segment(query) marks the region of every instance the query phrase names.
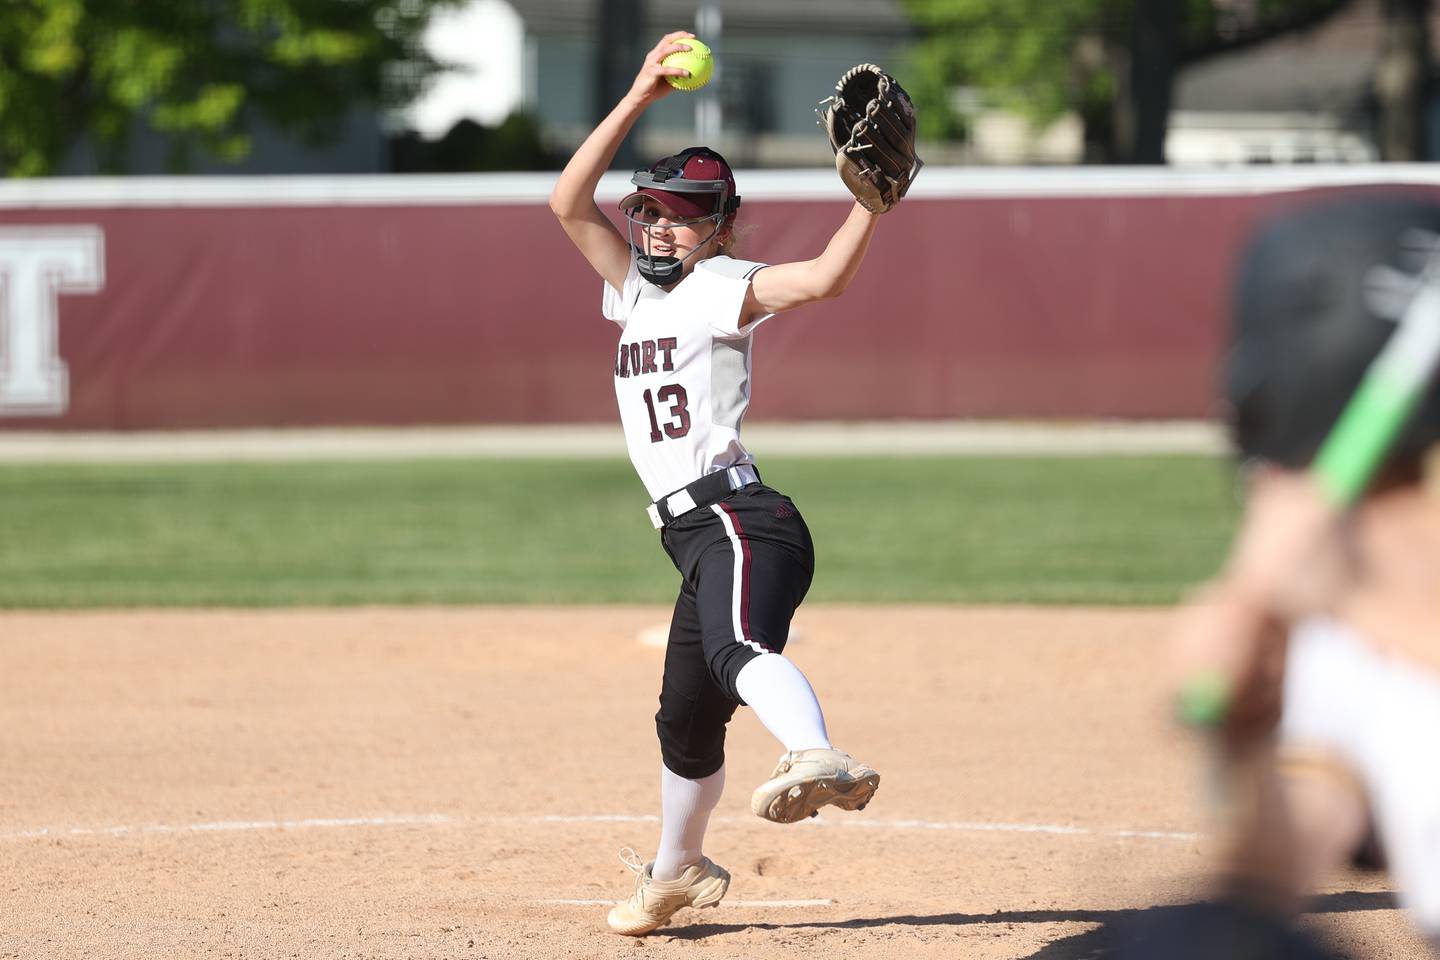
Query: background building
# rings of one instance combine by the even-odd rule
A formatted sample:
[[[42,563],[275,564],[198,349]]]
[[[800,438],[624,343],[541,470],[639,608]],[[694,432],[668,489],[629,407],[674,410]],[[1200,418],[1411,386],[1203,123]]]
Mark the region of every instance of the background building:
[[[815,108],[842,72],[860,61],[877,61],[909,83],[923,34],[900,0],[587,0],[473,0],[454,8],[437,8],[423,35],[423,48],[447,66],[411,104],[391,111],[355,103],[338,118],[329,139],[299,140],[249,114],[253,144],[246,158],[232,163],[195,150],[184,172],[196,174],[339,174],[557,168],[628,86],[641,56],[666,30],[691,29],[714,46],[719,64],[714,82],[697,94],[669,97],[647,114],[616,160],[621,167],[704,140],[744,167],[829,166],[830,153],[815,124]],[[1382,159],[1378,86],[1392,23],[1381,0],[1353,0],[1317,24],[1199,60],[1176,71],[1165,140],[1165,162],[1180,166],[1362,162]],[[924,155],[931,164],[1006,165],[1081,163],[1086,155],[1083,119],[1073,110],[1037,126],[1016,110],[996,108],[995,92],[960,83],[949,101],[964,121],[956,139],[924,141]],[[135,174],[173,173],[171,142],[139,116],[134,119],[124,168]],[[1432,71],[1424,59],[1422,156],[1440,155]],[[55,171],[64,175],[93,175],[103,170],[92,141],[82,137]],[[1440,34],[1440,13],[1431,13],[1428,33]]]
[[[1381,47],[1382,20],[1379,0],[1361,0],[1313,30],[1277,38],[1257,47],[1196,64],[1179,76],[1166,157],[1173,164],[1314,163],[1377,161],[1375,85]],[[1440,24],[1432,17],[1432,30]]]

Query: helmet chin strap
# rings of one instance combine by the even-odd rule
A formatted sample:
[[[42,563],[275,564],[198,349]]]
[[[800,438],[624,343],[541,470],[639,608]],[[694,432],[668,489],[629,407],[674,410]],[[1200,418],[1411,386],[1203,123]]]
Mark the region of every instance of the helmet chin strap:
[[[717,235],[721,226],[721,218],[719,214],[713,218],[715,223],[711,233],[682,258],[672,256],[654,255],[649,253],[652,241],[651,233],[643,224],[640,228],[644,231],[645,253],[641,253],[641,248],[632,241],[631,248],[638,272],[646,281],[659,286],[668,286],[680,280],[684,274],[684,264],[692,258]],[[627,216],[627,220],[633,228],[637,224]]]

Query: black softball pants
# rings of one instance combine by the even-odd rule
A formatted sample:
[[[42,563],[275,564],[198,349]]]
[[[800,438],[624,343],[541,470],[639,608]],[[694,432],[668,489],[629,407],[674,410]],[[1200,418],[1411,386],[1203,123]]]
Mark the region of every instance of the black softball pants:
[[[656,724],[664,765],[679,776],[697,780],[718,771],[724,763],[725,727],[742,701],[734,681],[742,668],[761,653],[782,651],[788,638],[791,618],[810,587],[814,570],[814,548],[808,528],[791,499],[758,482],[737,490],[719,502],[698,507],[678,517],[661,531],[662,544],[683,578],[670,627]]]

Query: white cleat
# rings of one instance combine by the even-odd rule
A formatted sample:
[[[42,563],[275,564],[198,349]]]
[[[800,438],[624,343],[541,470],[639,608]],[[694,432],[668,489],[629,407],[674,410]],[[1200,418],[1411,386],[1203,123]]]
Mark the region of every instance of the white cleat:
[[[758,816],[776,823],[792,823],[814,816],[821,807],[831,805],[847,810],[862,810],[874,795],[880,778],[875,769],[835,749],[811,749],[784,754],[768,781],[758,787],[752,797],[751,810]]]
[[[727,871],[707,858],[687,868],[680,878],[668,881],[655,880],[652,875],[653,862],[642,864],[634,851],[628,848],[621,853],[621,860],[637,877],[635,891],[629,899],[616,905],[608,914],[608,925],[614,933],[630,936],[642,936],[667,924],[676,912],[686,907],[704,908],[717,906],[727,891],[731,878]]]

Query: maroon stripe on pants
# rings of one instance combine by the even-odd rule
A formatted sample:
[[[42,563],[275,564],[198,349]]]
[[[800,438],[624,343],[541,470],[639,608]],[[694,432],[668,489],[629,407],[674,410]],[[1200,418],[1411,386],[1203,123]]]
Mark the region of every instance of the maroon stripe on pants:
[[[742,552],[741,581],[737,586],[740,591],[740,609],[741,631],[744,640],[755,644],[767,652],[773,652],[768,646],[755,641],[751,632],[749,620],[750,584],[751,576],[751,552],[737,513],[728,505],[722,501],[716,505],[724,511],[730,521]]]

